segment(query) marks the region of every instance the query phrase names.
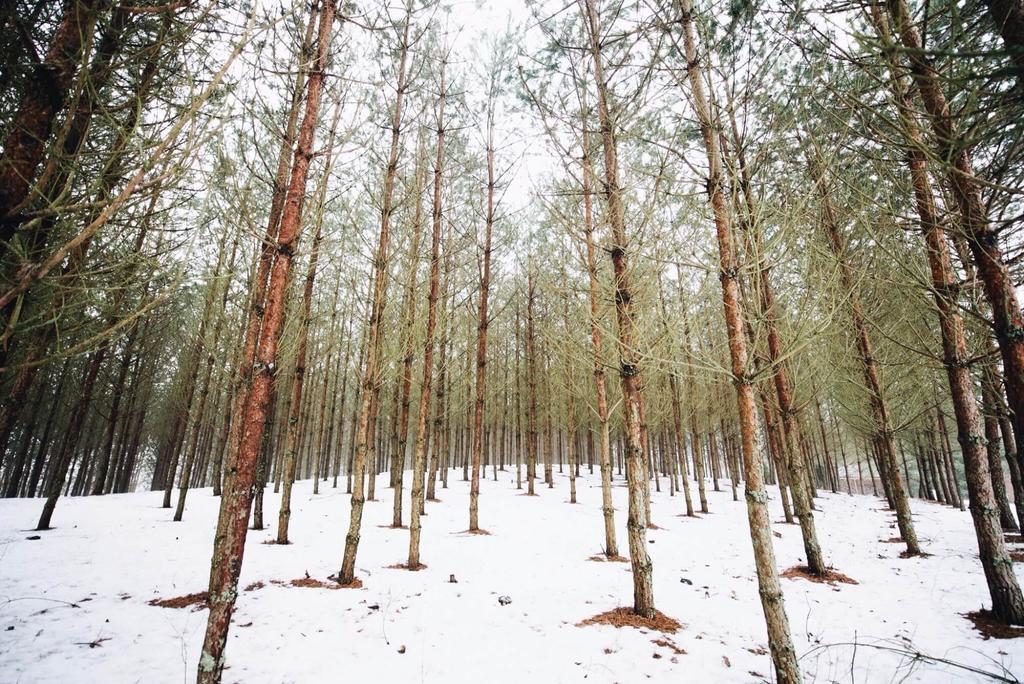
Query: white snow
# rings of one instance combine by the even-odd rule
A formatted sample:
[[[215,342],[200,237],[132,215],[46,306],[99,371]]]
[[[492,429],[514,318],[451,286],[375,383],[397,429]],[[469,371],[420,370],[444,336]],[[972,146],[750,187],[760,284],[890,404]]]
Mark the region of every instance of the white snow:
[[[240,586],[262,580],[264,588],[240,592],[227,649],[226,682],[576,682],[745,682],[770,680],[772,673],[756,585],[744,503],[708,489],[712,514],[694,520],[681,517],[683,497],[652,492],[655,529],[648,533],[658,609],[684,623],[684,629],[671,636],[606,626],[576,627],[577,622],[633,600],[628,564],[587,561],[603,545],[599,479],[586,475],[579,480],[579,505],[569,505],[567,477],[557,474],[554,491],[538,483],[539,497],[518,496],[511,471],[482,483],[481,524],[492,536],[468,536],[468,486],[454,470],[440,503],[428,503],[422,542],[423,571],[413,572],[385,567],[406,560],[408,531],[389,529],[392,491],[384,474],[376,486],[380,501],[367,503],[357,567],[364,589],[331,590],[274,585],[270,580],[324,579],[339,568],[349,512],[348,496],[328,485],[314,498],[309,481],[296,484],[290,546],[264,544],[276,527],[278,497],[267,491],[266,530],[249,533]],[[0,500],[0,682],[193,682],[206,620],[206,610],[155,608],[146,602],[205,590],[218,503],[207,489],[190,492],[184,522],[172,523],[170,510],[160,509],[161,492],[60,500],[53,529],[30,541],[41,500]],[[833,587],[797,579],[782,580],[795,643],[807,682],[992,681],[968,670],[870,647],[875,644],[914,651],[1007,677],[1024,672],[1024,640],[984,640],[961,614],[989,605],[969,514],[915,500],[912,508],[929,558],[900,559],[901,545],[882,542],[897,534],[892,515],[873,497],[822,494],[816,519],[828,562],[860,583]],[[775,540],[780,570],[803,561],[799,528],[779,523]],[[624,487],[618,481],[615,492],[620,550],[626,553]],[[664,638],[687,652],[681,656],[654,641]],[[773,519],[782,517],[773,491]]]

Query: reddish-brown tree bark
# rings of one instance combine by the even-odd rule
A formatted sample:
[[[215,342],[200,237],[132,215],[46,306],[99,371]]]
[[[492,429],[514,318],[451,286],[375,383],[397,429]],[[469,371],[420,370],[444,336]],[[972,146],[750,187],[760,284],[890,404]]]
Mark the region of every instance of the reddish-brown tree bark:
[[[298,67],[292,89],[290,105],[278,153],[278,162],[274,178],[267,227],[262,239],[261,247],[256,256],[255,273],[250,290],[249,309],[237,374],[237,379],[226,450],[226,462],[230,463],[236,456],[242,440],[242,422],[252,382],[252,373],[264,320],[268,278],[273,262],[281,217],[287,194],[297,127],[302,109],[303,95],[309,71],[306,65],[310,64],[309,52],[317,25],[318,14],[314,6],[308,17],[303,42],[297,56]]]
[[[98,14],[105,3],[100,0],[64,0],[63,15],[43,59],[33,69],[22,100],[8,131],[0,161],[0,224],[4,225],[1,243],[4,250],[11,235],[7,227],[22,204],[27,200],[55,120],[62,109],[79,67],[84,49],[91,41]]]
[[[253,498],[256,471],[271,394],[271,385],[278,361],[278,343],[283,325],[287,284],[295,247],[301,228],[301,212],[318,118],[336,8],[336,0],[325,0],[320,11],[316,59],[310,70],[305,109],[298,137],[274,252],[275,256],[270,273],[263,330],[254,356],[249,360],[254,371],[241,425],[242,440],[238,452],[228,463],[228,476],[221,504],[214,546],[209,591],[210,610],[197,676],[201,684],[219,684],[225,663],[224,656],[231,617],[234,607],[245,546],[248,519]]]

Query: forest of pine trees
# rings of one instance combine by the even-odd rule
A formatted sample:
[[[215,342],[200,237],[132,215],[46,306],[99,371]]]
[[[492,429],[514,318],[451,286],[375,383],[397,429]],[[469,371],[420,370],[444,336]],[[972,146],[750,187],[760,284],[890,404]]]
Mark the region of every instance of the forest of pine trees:
[[[280,658],[300,660],[301,601],[253,613],[253,586],[319,588],[337,642],[355,638],[348,611],[370,602],[392,632],[404,629],[390,592],[413,585],[402,602],[457,584],[476,592],[467,563],[504,564],[482,596],[509,614],[532,593],[570,583],[592,592],[582,605],[566,594],[532,630],[580,630],[554,640],[568,666],[613,657],[607,629],[673,634],[651,668],[650,639],[596,681],[893,681],[1019,681],[1024,672],[1024,333],[1024,6],[1020,0],[713,1],[660,0],[10,0],[0,11],[0,493],[0,553],[0,681],[72,681],[82,668],[133,646],[104,633],[67,631],[68,661],[43,670],[54,635],[28,640],[43,596],[84,611],[83,596],[114,592],[110,609],[164,617],[144,601],[176,597],[205,611],[187,634],[135,659],[168,661],[153,677],[118,669],[86,680],[282,681],[244,658],[243,641],[273,642]],[[510,649],[494,681],[570,681],[546,656],[529,665],[497,620],[466,604],[405,622],[443,642],[447,629]],[[113,588],[166,552],[178,579],[146,585],[153,597]],[[454,660],[429,677],[420,664],[392,681],[481,678],[451,645]],[[334,681],[372,653],[357,646],[333,657],[334,671],[288,675],[287,681]],[[721,629],[741,622],[754,641],[731,640],[705,621],[725,606]],[[712,662],[689,654],[696,634],[720,645]],[[680,602],[705,567],[707,604]],[[872,630],[882,618],[909,626],[907,638]],[[857,635],[888,640],[861,645],[882,660],[857,662]],[[829,611],[828,630],[808,627],[810,611]],[[93,563],[107,563],[102,586],[86,581]],[[916,593],[932,613],[900,607]],[[265,640],[256,629],[295,618]],[[385,637],[388,657],[408,647]],[[54,606],[44,619],[71,626]],[[827,650],[832,670],[813,668]]]

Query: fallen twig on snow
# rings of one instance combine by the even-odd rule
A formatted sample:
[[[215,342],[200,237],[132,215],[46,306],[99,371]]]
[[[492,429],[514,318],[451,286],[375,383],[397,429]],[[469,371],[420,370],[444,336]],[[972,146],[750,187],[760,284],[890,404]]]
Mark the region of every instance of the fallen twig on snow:
[[[1001,674],[988,671],[941,657],[929,655],[912,648],[904,648],[888,645],[867,643],[856,641],[850,642],[838,642],[816,646],[799,657],[801,659],[827,649],[841,647],[851,647],[855,649],[865,647],[898,654],[910,658],[912,662],[922,662],[947,665],[962,670],[987,677],[995,681],[1006,682],[1012,684],[1020,684],[1020,680],[1007,671]]]
[[[79,645],[88,646],[90,649],[100,647],[102,646],[103,642],[108,641],[112,638],[109,637],[102,637],[89,642],[75,642],[75,645]]]

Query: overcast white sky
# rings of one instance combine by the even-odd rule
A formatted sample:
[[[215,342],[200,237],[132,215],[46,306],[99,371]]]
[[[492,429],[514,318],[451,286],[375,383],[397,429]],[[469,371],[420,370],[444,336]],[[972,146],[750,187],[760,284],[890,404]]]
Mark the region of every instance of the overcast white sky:
[[[524,0],[453,0],[449,5],[452,9],[450,16],[455,28],[453,44],[456,54],[465,61],[469,70],[476,56],[482,57],[488,43],[488,37],[502,33],[510,26],[526,31],[522,46],[527,51],[540,40],[539,31],[534,27],[531,31],[532,15]],[[512,117],[507,114],[499,120],[498,140],[505,142],[502,157],[503,165],[515,164],[505,196],[505,210],[510,211],[524,208],[530,201],[530,191],[547,175],[557,168],[559,162],[549,150],[541,127],[531,113],[524,117]],[[465,85],[469,88],[480,85],[467,77]],[[514,70],[516,65],[509,65]]]

